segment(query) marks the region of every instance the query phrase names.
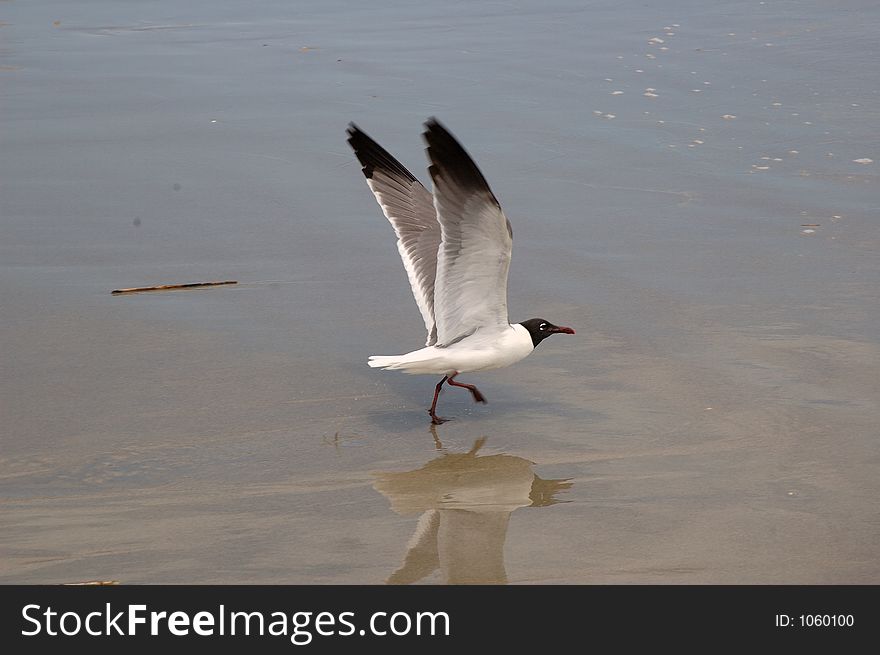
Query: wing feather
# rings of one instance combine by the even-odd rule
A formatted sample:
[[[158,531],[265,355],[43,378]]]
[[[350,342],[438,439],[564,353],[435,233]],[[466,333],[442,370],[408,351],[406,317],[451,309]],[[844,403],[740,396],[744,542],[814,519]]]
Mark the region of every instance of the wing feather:
[[[435,345],[437,337],[434,309],[435,281],[441,233],[431,193],[401,164],[382,147],[352,123],[348,129],[348,140],[363,168],[363,173],[381,208],[396,233],[398,249],[410,282],[413,294],[422,316],[428,333],[426,346]]]
[[[509,327],[507,308],[507,280],[512,248],[512,229],[498,202],[475,163],[450,133],[434,118],[427,121],[424,137],[428,145],[427,152],[431,164],[429,170],[434,186],[434,201],[441,237],[434,288],[434,313],[437,332],[437,346],[449,345],[484,327]]]

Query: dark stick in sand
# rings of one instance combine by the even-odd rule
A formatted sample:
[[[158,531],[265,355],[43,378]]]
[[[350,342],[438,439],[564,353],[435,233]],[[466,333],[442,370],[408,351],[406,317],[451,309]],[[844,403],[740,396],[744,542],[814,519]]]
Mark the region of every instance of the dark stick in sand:
[[[144,287],[117,289],[112,291],[111,294],[120,294],[140,292],[179,289],[184,289],[223,285],[237,284],[237,281],[231,280],[229,281],[216,281],[196,283],[192,283],[169,285],[164,285]]]

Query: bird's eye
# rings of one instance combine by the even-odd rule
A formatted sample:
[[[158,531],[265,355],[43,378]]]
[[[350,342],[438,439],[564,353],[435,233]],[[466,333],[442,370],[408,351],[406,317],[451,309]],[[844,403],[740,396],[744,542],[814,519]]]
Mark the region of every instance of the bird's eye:
[[[539,329],[543,331],[547,329],[548,326],[547,323],[542,323],[539,325]]]

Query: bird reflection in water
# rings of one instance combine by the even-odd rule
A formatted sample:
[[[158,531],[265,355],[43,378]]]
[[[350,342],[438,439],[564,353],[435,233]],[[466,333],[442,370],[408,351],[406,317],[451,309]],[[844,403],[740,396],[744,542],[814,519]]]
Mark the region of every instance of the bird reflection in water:
[[[523,458],[504,454],[480,456],[478,452],[487,440],[483,436],[465,453],[444,453],[414,471],[379,473],[373,487],[389,500],[392,510],[401,515],[421,514],[415,532],[409,542],[404,562],[388,579],[389,584],[407,584],[420,581],[438,569],[447,584],[503,584],[507,582],[503,552],[510,514],[520,507],[544,507],[560,502],[555,495],[571,486],[568,480],[544,480],[533,473],[531,462]]]

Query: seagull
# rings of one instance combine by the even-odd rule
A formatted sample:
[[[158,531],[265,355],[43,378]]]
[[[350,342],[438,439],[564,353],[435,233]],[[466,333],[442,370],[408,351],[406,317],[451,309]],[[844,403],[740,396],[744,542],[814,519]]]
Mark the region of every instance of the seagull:
[[[507,305],[507,282],[512,246],[512,229],[497,200],[476,164],[453,136],[436,118],[427,119],[424,131],[433,195],[404,166],[352,122],[347,129],[348,141],[363,168],[367,183],[396,234],[398,249],[428,334],[425,347],[402,355],[369,356],[368,366],[414,374],[444,375],[435,388],[429,414],[435,426],[447,421],[435,413],[443,383],[469,390],[475,402],[487,402],[476,386],[455,380],[459,374],[506,367],[528,356],[544,339],[554,334],[576,334],[572,328],[558,326],[538,317],[514,324],[509,323]]]

